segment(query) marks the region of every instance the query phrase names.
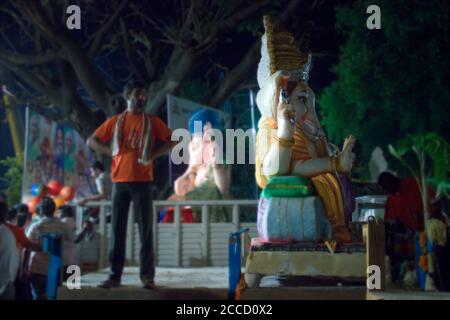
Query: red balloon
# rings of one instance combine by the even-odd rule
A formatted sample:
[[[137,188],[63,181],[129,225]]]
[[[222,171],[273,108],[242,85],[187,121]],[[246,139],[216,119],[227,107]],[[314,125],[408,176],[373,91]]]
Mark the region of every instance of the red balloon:
[[[48,183],[47,188],[48,195],[49,194],[53,196],[57,196],[61,191],[63,187],[57,180],[52,180]]]
[[[75,196],[76,192],[74,187],[66,186],[62,188],[59,194],[59,196],[63,199],[67,201],[71,201]]]
[[[27,203],[29,210],[30,213],[34,214],[37,206],[41,201],[41,199],[40,197],[36,197],[34,198]]]

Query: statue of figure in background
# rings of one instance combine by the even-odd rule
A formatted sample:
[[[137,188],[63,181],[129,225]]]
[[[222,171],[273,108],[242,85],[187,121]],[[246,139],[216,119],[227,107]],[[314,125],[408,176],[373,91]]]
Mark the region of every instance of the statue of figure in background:
[[[325,133],[318,119],[315,107],[315,94],[308,84],[309,73],[311,68],[311,54],[301,53],[295,45],[293,36],[287,32],[274,32],[270,17],[264,17],[265,33],[262,38],[262,55],[257,74],[260,90],[257,96],[257,103],[262,116],[259,122],[256,145],[256,179],[259,186],[264,188],[272,176],[292,176],[296,175],[311,179],[318,194],[324,205],[327,216],[331,224],[333,238],[339,242],[351,242],[351,235],[346,226],[353,210],[354,200],[351,193],[348,175],[351,171],[354,158],[353,149],[356,139],[351,135],[345,140],[342,151],[328,143]]]
[[[189,145],[189,164],[187,170],[175,182],[174,188],[175,194],[168,199],[173,200],[217,200],[229,198],[229,193],[231,174],[231,167],[225,164],[216,164],[217,151],[220,147],[215,141],[211,139],[212,130],[220,128],[221,121],[219,115],[207,109],[202,109],[195,112],[189,121],[189,128],[192,135],[192,139]],[[228,222],[229,218],[226,208],[222,207],[210,207],[210,222]],[[194,131],[194,124],[196,121],[200,122],[202,130],[199,133]],[[200,208],[194,208],[194,213],[195,221],[199,221],[200,215]]]

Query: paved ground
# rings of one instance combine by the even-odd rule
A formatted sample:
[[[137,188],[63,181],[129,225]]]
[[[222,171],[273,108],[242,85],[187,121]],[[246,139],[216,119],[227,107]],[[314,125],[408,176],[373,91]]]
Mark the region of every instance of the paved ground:
[[[228,267],[204,267],[182,268],[169,268],[157,267],[155,279],[157,286],[168,288],[195,288],[199,287],[206,288],[228,288]],[[82,286],[93,287],[108,277],[108,269],[104,269],[95,273],[87,274],[82,276],[81,281]],[[123,274],[122,283],[125,286],[140,286],[139,271],[139,267],[126,267]],[[279,279],[274,276],[267,276],[262,279],[260,287],[298,286],[294,283],[290,284],[286,283],[285,279]]]
[[[157,288],[153,290],[142,289],[139,279],[139,269],[135,267],[127,267],[124,271],[122,287],[109,290],[97,288],[97,284],[106,278],[109,270],[102,270],[96,273],[83,275],[81,281],[82,290],[70,290],[63,286],[58,289],[58,299],[65,300],[226,300],[228,296],[228,267],[167,268],[156,268],[156,279]],[[250,288],[244,291],[241,300],[332,300],[336,299],[345,300],[366,300],[366,288],[356,283],[339,283],[334,285],[329,281],[321,281],[312,283],[300,278],[294,278],[288,279],[271,276],[262,278],[260,288]],[[384,299],[389,300],[424,300],[431,299],[435,300],[450,299],[450,293],[436,292],[423,292],[388,289],[384,292],[373,292],[368,294],[367,299],[372,300]]]
[[[171,288],[196,288],[200,287],[207,288],[228,288],[228,267],[207,267],[185,268],[165,268],[157,267],[156,272],[155,281],[158,287]],[[122,279],[122,285],[138,287],[142,285],[139,278],[139,267],[126,267]],[[99,272],[83,275],[81,279],[81,286],[94,287],[108,276],[108,269],[104,269]]]
[[[176,268],[156,268],[156,290],[148,290],[142,289],[139,279],[139,269],[135,267],[127,267],[124,271],[121,287],[108,290],[97,288],[97,284],[106,278],[109,271],[105,269],[95,273],[83,275],[81,279],[81,290],[70,290],[64,286],[58,289],[58,299],[65,300],[218,300],[226,300],[228,296],[228,267]],[[300,287],[295,283],[286,283],[285,279],[279,279],[275,277],[264,277],[258,289],[247,289],[242,296],[242,300],[284,299],[365,299],[365,287],[340,287],[336,286],[324,287]]]
[[[107,278],[108,274],[108,270],[104,269],[97,272],[84,275],[81,278],[81,290],[69,290],[67,287],[63,286],[58,289],[58,299],[63,300],[176,300],[185,299],[198,300],[227,299],[228,277],[228,268],[220,267],[188,268],[156,268],[156,275],[155,280],[157,288],[154,290],[148,290],[142,289],[139,277],[139,267],[126,267],[123,274],[121,287],[108,290],[96,287],[100,282]]]

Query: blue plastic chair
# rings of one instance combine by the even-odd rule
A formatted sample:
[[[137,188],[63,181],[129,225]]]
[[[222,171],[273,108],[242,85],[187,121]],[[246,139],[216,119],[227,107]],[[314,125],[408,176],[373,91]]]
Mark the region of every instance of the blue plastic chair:
[[[62,235],[55,233],[50,233],[42,235],[43,247],[43,252],[49,253],[50,257],[50,263],[48,271],[47,280],[47,288],[46,286],[47,299],[51,300],[55,300],[57,295],[57,287],[61,284],[62,262]]]

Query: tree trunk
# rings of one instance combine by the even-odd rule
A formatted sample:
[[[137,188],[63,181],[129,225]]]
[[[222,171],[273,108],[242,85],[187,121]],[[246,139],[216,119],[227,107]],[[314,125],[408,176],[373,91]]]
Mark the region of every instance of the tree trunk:
[[[237,89],[243,82],[249,78],[249,76],[255,68],[259,60],[258,56],[260,48],[260,41],[256,41],[253,45],[249,50],[243,60],[234,68],[229,73],[224,80],[216,84],[209,92],[206,96],[203,102],[204,104],[216,107],[220,106],[228,97],[231,93]]]
[[[178,46],[174,48],[162,79],[151,84],[147,92],[148,100],[145,111],[150,114],[156,113],[165,103],[167,94],[171,94],[176,93],[192,69],[196,60],[197,54],[192,50],[184,48]]]

